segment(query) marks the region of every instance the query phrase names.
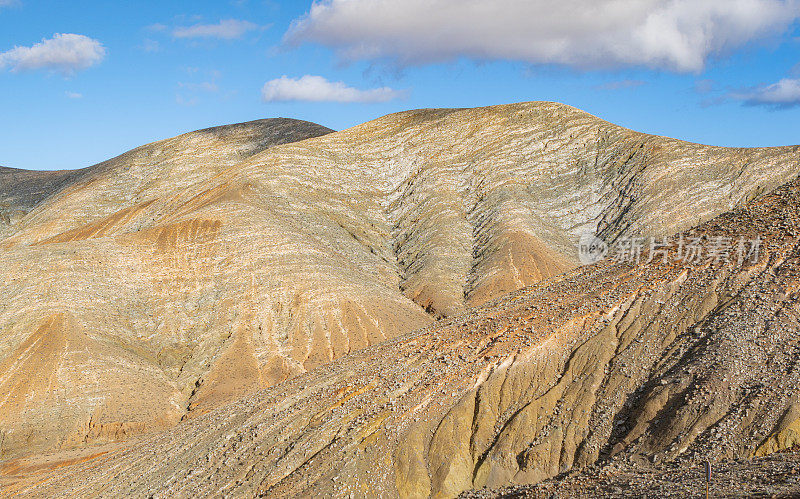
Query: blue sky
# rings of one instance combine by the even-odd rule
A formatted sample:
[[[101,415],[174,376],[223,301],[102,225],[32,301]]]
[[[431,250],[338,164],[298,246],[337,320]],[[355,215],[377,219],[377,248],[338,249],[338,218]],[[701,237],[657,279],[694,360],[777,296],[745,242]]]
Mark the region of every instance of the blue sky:
[[[148,2],[0,0],[0,165],[33,169],[62,169],[89,166],[140,145],[203,127],[277,116],[305,119],[340,130],[394,111],[428,107],[467,107],[537,100],[561,101],[631,129],[709,144],[739,146],[800,144],[800,3],[796,0],[642,0],[636,5],[618,0],[331,0],[319,2],[246,0]]]

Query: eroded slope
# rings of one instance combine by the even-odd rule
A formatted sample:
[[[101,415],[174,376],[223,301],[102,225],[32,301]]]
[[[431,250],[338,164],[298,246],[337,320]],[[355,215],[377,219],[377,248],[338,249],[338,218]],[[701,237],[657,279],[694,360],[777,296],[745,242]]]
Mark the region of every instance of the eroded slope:
[[[367,346],[425,326],[435,317],[448,317],[572,268],[576,263],[575,244],[583,230],[597,231],[607,239],[638,234],[667,235],[730,209],[796,176],[800,148],[720,149],[625,130],[570,107],[552,103],[527,103],[474,109],[413,111],[391,115],[330,135],[320,126],[291,120],[265,121],[200,131],[145,146],[97,166],[38,202],[0,242],[0,360],[6,368],[0,375],[1,457],[120,440],[141,432],[169,426]]]
[[[535,482],[610,458],[658,463],[761,456],[798,444],[797,367],[800,356],[800,241],[800,183],[792,182],[763,198],[686,232],[685,237],[762,238],[757,259],[684,262],[656,260],[639,264],[605,262],[577,270],[432,327],[373,346],[155,436],[54,473],[43,472],[7,482],[10,490],[48,495],[161,495],[174,497],[258,494],[280,497],[308,495],[357,496],[450,497],[473,488]]]

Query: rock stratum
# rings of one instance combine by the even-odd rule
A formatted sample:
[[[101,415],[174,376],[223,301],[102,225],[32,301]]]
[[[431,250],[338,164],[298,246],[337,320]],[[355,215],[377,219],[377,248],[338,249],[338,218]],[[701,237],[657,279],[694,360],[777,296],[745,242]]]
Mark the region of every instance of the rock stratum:
[[[223,494],[453,496],[468,489],[536,482],[607,459],[648,459],[654,462],[764,455],[790,447],[798,440],[797,359],[797,214],[800,147],[737,149],[704,146],[630,131],[559,103],[526,103],[477,109],[411,111],[388,116],[336,133],[306,122],[268,120],[196,132],[149,145],[57,181],[48,195],[1,194],[26,214],[8,221],[0,246],[3,302],[0,306],[0,449],[5,459],[0,475],[7,490],[48,495],[219,495]],[[686,265],[601,263],[579,269],[575,245],[587,230],[609,241],[644,235],[761,236],[764,240],[759,260],[740,265],[716,261]]]

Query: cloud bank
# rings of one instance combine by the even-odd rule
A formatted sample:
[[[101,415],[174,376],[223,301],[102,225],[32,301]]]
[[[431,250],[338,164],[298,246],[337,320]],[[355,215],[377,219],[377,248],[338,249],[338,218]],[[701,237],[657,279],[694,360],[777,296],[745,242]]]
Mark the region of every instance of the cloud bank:
[[[22,71],[44,69],[60,72],[64,74],[71,74],[76,71],[88,68],[101,62],[106,54],[106,49],[99,41],[83,35],[75,34],[61,34],[57,33],[51,39],[44,39],[40,42],[29,47],[16,47],[0,54],[0,68],[8,68],[12,71]]]
[[[175,38],[202,38],[233,39],[240,38],[248,32],[260,28],[257,24],[248,21],[232,19],[225,19],[216,24],[196,24],[192,26],[184,27],[176,27],[172,33]]]
[[[306,75],[300,78],[296,79],[285,76],[267,82],[262,89],[262,97],[265,102],[307,101],[312,102],[369,103],[384,102],[403,97],[406,93],[386,87],[364,90],[348,86],[342,82],[332,82],[320,76]]]
[[[747,92],[732,94],[735,99],[742,100],[747,105],[773,107],[771,108],[784,109],[800,106],[800,79],[795,79],[785,78],[773,84],[762,86]]]
[[[314,2],[307,15],[293,23],[285,38],[288,43],[314,42],[335,48],[343,60],[382,59],[403,65],[415,65],[440,62],[466,57],[482,60],[509,59],[538,64],[557,64],[586,69],[602,69],[635,66],[683,72],[701,71],[710,57],[757,39],[784,31],[800,17],[800,0],[601,0],[401,0],[323,0]]]

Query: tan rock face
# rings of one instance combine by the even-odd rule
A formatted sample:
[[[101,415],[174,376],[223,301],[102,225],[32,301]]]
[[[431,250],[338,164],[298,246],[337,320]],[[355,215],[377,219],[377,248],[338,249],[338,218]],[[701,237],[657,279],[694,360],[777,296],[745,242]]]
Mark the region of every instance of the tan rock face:
[[[26,215],[7,222],[0,245],[0,363],[0,424],[0,457],[119,440],[139,432],[165,427],[327,363],[346,354],[423,327],[435,317],[448,317],[569,269],[576,264],[575,244],[584,229],[595,230],[610,240],[620,235],[674,233],[736,206],[796,176],[800,148],[738,149],[714,148],[628,131],[566,106],[550,103],[530,103],[479,109],[414,111],[392,115],[338,133],[311,124],[289,120],[265,121],[199,131],[143,147],[53,183],[52,191],[23,198],[2,194]],[[461,472],[444,466],[412,487],[461,487],[466,482]],[[485,462],[477,476],[488,483],[508,475]],[[424,476],[411,468],[403,468],[409,476]]]

